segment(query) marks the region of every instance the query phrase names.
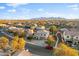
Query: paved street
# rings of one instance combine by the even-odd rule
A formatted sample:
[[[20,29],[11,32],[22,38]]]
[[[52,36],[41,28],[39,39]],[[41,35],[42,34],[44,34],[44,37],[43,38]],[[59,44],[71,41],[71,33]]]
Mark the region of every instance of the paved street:
[[[48,50],[43,47],[31,44],[27,43],[27,47],[29,50],[33,55],[33,56],[37,55],[35,56],[51,56],[51,51]]]

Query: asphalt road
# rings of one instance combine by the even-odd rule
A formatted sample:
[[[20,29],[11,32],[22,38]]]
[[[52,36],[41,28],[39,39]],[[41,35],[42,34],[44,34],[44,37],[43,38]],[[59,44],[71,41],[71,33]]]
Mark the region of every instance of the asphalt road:
[[[27,47],[25,47],[29,49],[29,50],[33,55],[34,56],[51,56],[51,51],[46,49],[43,47],[31,44],[27,43]]]

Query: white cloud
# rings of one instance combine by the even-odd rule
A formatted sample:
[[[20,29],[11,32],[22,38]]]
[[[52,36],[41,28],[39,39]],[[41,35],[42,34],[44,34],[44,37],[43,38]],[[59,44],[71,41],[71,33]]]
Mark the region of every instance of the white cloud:
[[[39,11],[45,11],[41,8],[39,9],[37,10]]]
[[[7,6],[18,7],[19,6],[29,4],[27,3],[8,3],[6,4]]]
[[[8,12],[15,13],[16,13],[16,10],[14,9],[10,10],[8,10]]]
[[[0,6],[0,9],[5,9],[5,7],[4,6]]]
[[[68,7],[76,11],[79,10],[79,5],[75,4],[73,5],[69,5]]]

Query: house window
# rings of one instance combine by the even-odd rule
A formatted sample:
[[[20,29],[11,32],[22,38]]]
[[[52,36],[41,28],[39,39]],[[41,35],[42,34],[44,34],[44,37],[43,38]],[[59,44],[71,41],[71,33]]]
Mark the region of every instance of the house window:
[[[43,35],[46,36],[46,34]]]
[[[66,37],[69,38],[69,36]]]
[[[78,39],[78,37],[75,38]]]

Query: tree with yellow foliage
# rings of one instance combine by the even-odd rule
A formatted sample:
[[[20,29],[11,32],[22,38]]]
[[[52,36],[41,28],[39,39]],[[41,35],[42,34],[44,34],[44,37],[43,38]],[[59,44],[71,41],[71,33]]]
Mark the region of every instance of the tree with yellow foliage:
[[[13,40],[18,42],[19,38],[17,35],[16,36],[15,35]]]
[[[11,45],[12,50],[17,50],[18,48],[18,42],[14,40],[12,40]]]
[[[15,36],[11,43],[11,47],[13,50],[17,50],[18,48],[18,40],[19,40],[18,36]]]
[[[19,45],[19,49],[24,49],[25,47],[26,42],[23,38],[19,38],[19,42],[18,40]]]
[[[22,38],[20,38],[17,36],[15,36],[11,43],[11,46],[13,50],[21,50],[25,48],[26,41]]]
[[[5,43],[9,43],[9,40],[5,37],[1,37],[2,42]]]
[[[1,44],[2,48],[6,48],[9,43],[9,40],[5,37],[1,37],[0,42],[1,42],[0,46]]]
[[[68,46],[63,43],[60,43],[57,49],[56,47],[53,51],[53,55],[60,56],[78,56],[78,50],[76,50]]]
[[[17,32],[14,32],[14,36],[13,40],[18,42],[19,39],[18,34]]]

